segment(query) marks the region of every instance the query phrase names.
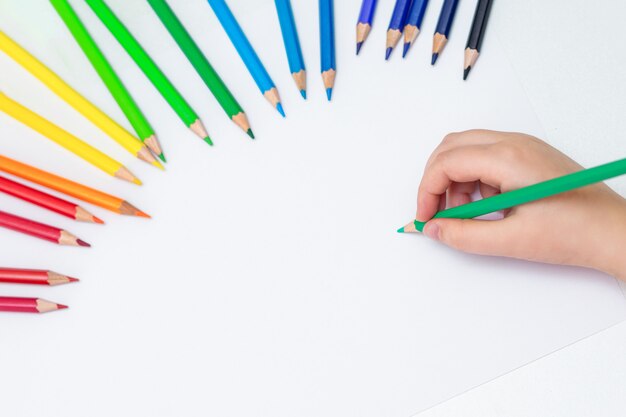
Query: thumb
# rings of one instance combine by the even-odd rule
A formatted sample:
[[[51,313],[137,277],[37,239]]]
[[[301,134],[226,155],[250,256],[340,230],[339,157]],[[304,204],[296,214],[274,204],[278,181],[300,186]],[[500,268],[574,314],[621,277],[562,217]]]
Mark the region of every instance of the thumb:
[[[514,226],[510,219],[494,220],[450,219],[434,219],[427,222],[423,230],[425,235],[435,240],[437,240],[453,248],[466,252],[486,255],[505,256],[510,256],[509,252],[512,252],[512,244],[515,239],[513,230]]]

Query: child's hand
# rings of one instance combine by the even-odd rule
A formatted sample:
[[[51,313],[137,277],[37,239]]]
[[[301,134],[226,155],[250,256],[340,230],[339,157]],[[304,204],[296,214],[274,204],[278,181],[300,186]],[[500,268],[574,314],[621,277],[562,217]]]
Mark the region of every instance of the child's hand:
[[[489,221],[483,220],[435,219],[426,224],[424,231],[426,235],[457,249],[478,254],[505,256],[544,262],[584,266],[598,269],[626,280],[626,200],[603,184],[596,184],[510,209],[502,220]],[[429,158],[419,189],[416,220],[427,221],[439,210],[468,203],[477,183],[484,198],[567,174],[582,169],[579,165],[541,140],[523,134],[478,130],[449,134]]]

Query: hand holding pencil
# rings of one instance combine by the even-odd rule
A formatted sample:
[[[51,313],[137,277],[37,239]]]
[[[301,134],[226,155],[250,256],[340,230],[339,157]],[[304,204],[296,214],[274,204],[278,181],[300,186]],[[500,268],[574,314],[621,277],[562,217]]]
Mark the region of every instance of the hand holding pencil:
[[[506,133],[482,130],[475,130],[448,135],[428,160],[419,189],[416,219],[425,223],[424,232],[427,236],[459,250],[480,254],[511,257],[542,262],[584,266],[600,270],[626,280],[626,258],[623,251],[626,246],[626,200],[602,183],[595,184],[504,210],[504,219],[492,221],[445,218],[432,219],[435,214],[446,207],[457,207],[470,202],[470,196],[478,185],[484,199],[582,170],[580,165],[539,139],[518,133]]]

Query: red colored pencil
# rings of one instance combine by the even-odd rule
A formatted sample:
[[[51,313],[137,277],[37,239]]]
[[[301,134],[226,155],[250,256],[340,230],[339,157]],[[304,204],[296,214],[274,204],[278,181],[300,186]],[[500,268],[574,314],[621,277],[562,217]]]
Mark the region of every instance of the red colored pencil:
[[[26,269],[8,268],[0,267],[0,283],[28,284],[37,285],[47,285],[51,286],[80,281],[77,279],[51,271]]]
[[[33,298],[2,297],[1,297],[0,295],[0,312],[11,312],[34,313],[43,313],[69,308],[65,305],[54,303],[43,299]]]
[[[89,247],[92,246],[64,230],[41,223],[35,222],[31,220],[0,211],[0,227],[3,227],[62,245],[83,246]]]
[[[75,220],[103,224],[102,220],[94,216],[83,208],[75,204],[43,192],[0,176],[0,191],[57,213]]]

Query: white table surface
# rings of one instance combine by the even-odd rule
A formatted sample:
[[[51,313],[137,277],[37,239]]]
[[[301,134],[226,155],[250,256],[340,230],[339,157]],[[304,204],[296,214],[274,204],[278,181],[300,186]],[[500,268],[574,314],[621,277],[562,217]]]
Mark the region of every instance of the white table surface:
[[[626,70],[626,49],[623,45],[626,35],[626,3],[607,0],[588,1],[525,0],[495,0],[488,36],[498,37],[522,82],[551,143],[585,165],[590,166],[626,154]],[[626,322],[585,339],[419,414],[420,417],[457,416],[568,416],[623,416],[626,405]],[[622,195],[626,195],[626,180],[610,182]]]

